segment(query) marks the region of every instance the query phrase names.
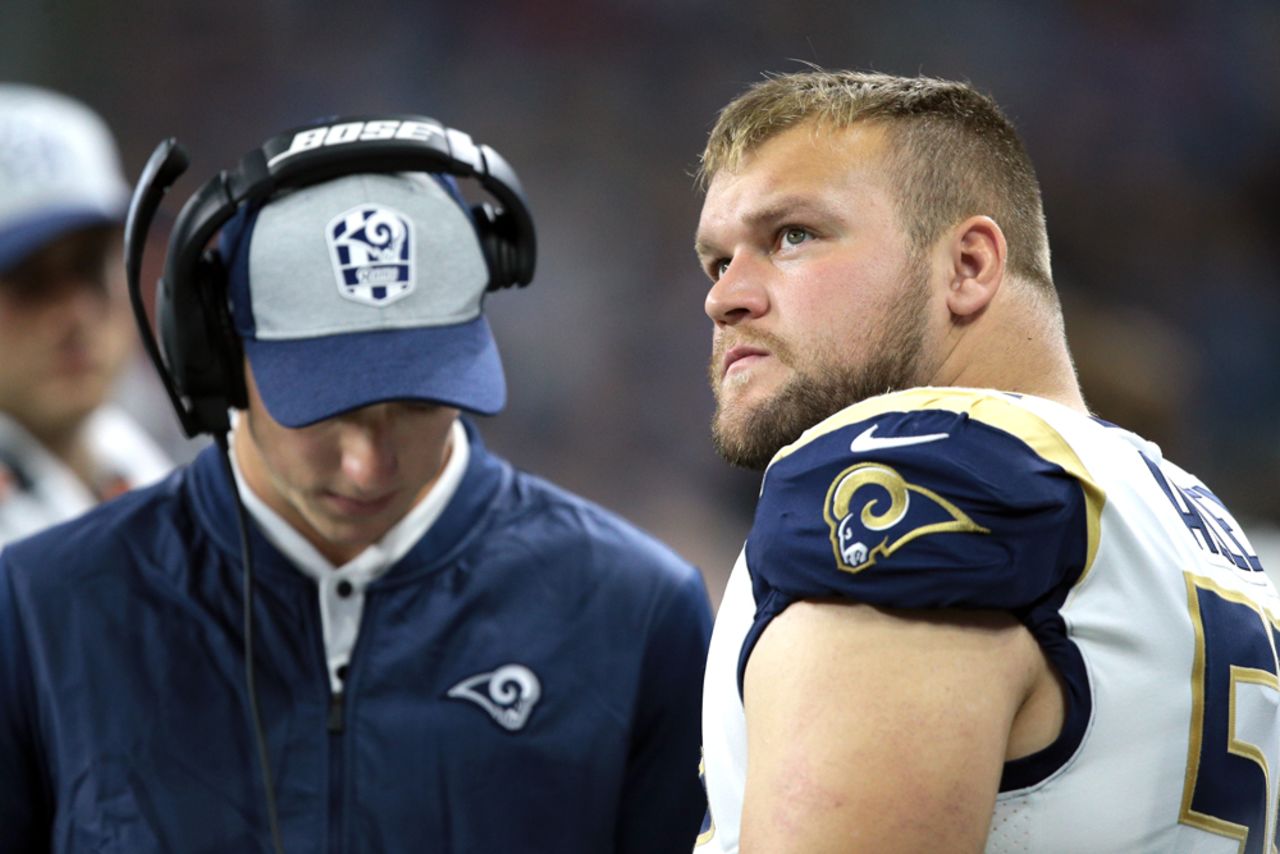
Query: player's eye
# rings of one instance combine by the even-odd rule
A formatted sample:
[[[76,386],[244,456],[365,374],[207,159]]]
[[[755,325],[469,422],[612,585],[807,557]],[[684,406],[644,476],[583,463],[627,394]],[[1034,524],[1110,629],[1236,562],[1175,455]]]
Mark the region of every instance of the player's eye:
[[[725,258],[713,260],[708,266],[708,272],[713,281],[718,280],[724,275],[731,263],[731,259]]]
[[[783,246],[795,246],[805,242],[812,237],[811,233],[805,228],[796,226],[788,226],[782,230],[780,234],[781,242]]]

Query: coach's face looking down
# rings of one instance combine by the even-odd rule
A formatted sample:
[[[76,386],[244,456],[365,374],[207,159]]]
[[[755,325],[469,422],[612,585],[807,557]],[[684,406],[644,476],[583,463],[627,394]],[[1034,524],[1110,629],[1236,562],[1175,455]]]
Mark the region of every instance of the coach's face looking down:
[[[344,564],[384,536],[430,489],[450,455],[450,430],[459,413],[457,409],[425,403],[389,402],[364,407],[298,429],[287,428],[272,418],[260,396],[250,368],[245,362],[249,403],[234,434],[234,454],[242,476],[253,491],[335,565]]]

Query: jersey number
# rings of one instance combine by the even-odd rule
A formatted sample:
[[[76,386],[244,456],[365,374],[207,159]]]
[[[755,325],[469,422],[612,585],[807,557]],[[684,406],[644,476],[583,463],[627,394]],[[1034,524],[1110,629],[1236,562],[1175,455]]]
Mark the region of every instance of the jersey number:
[[[1238,840],[1242,854],[1271,854],[1276,831],[1276,790],[1271,774],[1280,759],[1280,746],[1270,743],[1280,702],[1280,668],[1275,651],[1280,628],[1244,597],[1203,578],[1185,574],[1189,607],[1197,638],[1192,681],[1193,701],[1188,760],[1180,818],[1184,824]]]

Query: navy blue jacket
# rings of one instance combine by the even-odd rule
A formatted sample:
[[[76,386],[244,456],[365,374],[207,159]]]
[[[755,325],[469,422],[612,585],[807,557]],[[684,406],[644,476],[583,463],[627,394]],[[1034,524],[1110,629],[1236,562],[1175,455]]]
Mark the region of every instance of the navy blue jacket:
[[[712,614],[699,573],[650,538],[603,510],[522,472],[487,452],[471,427],[472,456],[458,492],[422,541],[368,589],[362,625],[337,708],[332,707],[315,583],[296,569],[256,530],[250,535],[256,570],[254,628],[258,692],[286,852],[688,852],[706,807],[698,779],[700,677]],[[7,548],[0,556],[0,851],[251,852],[269,850],[264,794],[253,745],[243,673],[242,570],[232,490],[215,448],[165,481],[102,506],[83,517]],[[448,696],[455,685],[512,663],[527,668],[540,680],[540,693],[522,729],[508,730],[476,700]]]

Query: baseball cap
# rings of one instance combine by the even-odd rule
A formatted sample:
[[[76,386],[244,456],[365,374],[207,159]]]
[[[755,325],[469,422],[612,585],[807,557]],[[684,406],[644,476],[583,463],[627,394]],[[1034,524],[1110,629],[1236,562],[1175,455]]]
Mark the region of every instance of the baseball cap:
[[[64,95],[25,84],[0,83],[0,271],[10,270],[30,254],[63,235],[88,226],[122,223],[128,200],[128,186],[122,174],[119,157],[112,135],[101,118],[86,106]]]
[[[229,296],[235,332],[240,336],[260,394],[272,418],[287,427],[301,427],[370,404],[398,400],[438,403],[488,415],[497,413],[505,404],[506,386],[498,350],[481,306],[490,276],[471,217],[452,186],[422,173],[350,175],[289,192],[258,208],[241,212],[223,228],[221,250],[228,267]]]

